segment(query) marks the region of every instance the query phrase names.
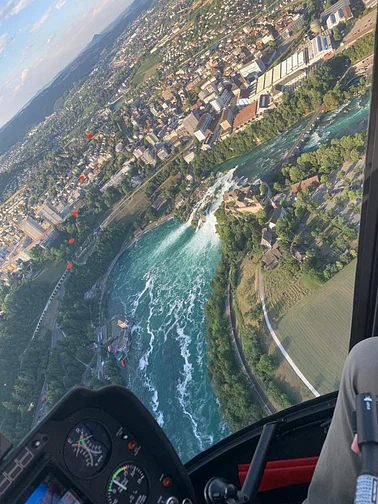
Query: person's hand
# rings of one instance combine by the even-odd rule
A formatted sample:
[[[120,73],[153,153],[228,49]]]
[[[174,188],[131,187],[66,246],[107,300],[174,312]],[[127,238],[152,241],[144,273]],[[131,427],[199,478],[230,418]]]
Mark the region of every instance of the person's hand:
[[[351,448],[354,453],[359,454],[360,452],[358,444],[358,441],[357,434],[355,434],[353,441],[351,445]]]

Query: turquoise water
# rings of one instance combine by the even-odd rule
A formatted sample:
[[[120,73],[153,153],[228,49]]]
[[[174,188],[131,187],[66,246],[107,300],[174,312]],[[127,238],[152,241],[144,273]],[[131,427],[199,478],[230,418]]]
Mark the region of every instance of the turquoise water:
[[[312,150],[322,143],[330,141],[331,139],[359,132],[365,130],[367,126],[370,99],[370,95],[368,94],[361,98],[355,98],[336,110],[324,115],[316,129],[309,137],[302,147],[302,151]],[[268,142],[261,145],[251,152],[238,158],[230,160],[219,167],[220,171],[226,171],[237,166],[236,176],[243,177],[253,180],[259,175],[274,168],[287,153],[300,135],[305,125],[308,123],[309,119],[307,118],[291,128],[286,132]]]
[[[115,315],[122,311],[126,314],[132,314],[138,324],[132,335],[132,348],[124,374],[125,382],[152,412],[185,462],[229,434],[229,429],[220,414],[218,401],[207,375],[207,357],[205,331],[204,307],[210,295],[210,285],[219,257],[220,240],[215,231],[215,219],[213,212],[220,204],[221,198],[214,202],[206,223],[195,232],[189,225],[170,220],[144,235],[123,255],[109,278],[108,316]],[[228,190],[232,182],[232,174],[222,176],[218,183],[218,189]],[[216,191],[210,191],[212,200]]]
[[[219,257],[220,241],[215,231],[215,218],[213,213],[221,201],[219,197],[211,208],[206,224],[196,231],[174,220],[165,223],[149,232],[124,253],[111,274],[107,307],[108,315],[133,314],[138,324],[132,336],[132,348],[124,378],[125,382],[152,412],[169,437],[183,460],[186,461],[229,434],[229,429],[220,415],[218,401],[207,375],[207,365],[204,308],[211,291],[210,286]],[[210,192],[208,201],[213,200],[213,194],[230,189],[234,174],[251,179],[273,168],[300,134],[303,122],[267,144],[244,156],[220,167],[226,172],[217,183],[218,187]],[[318,143],[336,137],[366,129],[369,100],[365,98],[352,100],[348,105],[325,116],[314,133],[308,139],[303,150],[313,149]],[[238,165],[238,169],[234,173],[226,171]]]

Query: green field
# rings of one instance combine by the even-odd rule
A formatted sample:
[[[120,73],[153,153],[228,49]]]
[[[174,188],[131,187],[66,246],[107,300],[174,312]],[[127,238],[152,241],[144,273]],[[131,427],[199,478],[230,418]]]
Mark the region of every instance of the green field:
[[[40,284],[47,283],[55,286],[55,285],[66,270],[66,262],[53,262],[49,261],[41,271],[34,279],[36,281]]]
[[[143,60],[134,77],[133,80],[134,85],[136,86],[143,82],[146,77],[150,77],[156,70],[160,64],[160,58],[158,52],[148,56]]]
[[[293,275],[281,267],[278,267],[264,274],[264,286],[265,300],[270,320],[273,323],[278,321],[288,312],[301,300],[310,294],[310,292],[319,286],[312,283],[308,277],[301,274]]]
[[[279,321],[277,333],[283,345],[295,363],[317,390],[322,394],[338,389],[342,369],[348,350],[352,310],[352,306],[356,261],[353,261],[324,285],[303,299]]]

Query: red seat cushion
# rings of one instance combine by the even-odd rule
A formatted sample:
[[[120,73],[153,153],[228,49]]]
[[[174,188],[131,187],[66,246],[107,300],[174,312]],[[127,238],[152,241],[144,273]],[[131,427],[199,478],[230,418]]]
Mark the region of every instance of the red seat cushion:
[[[302,483],[309,483],[311,480],[319,457],[310,457],[308,458],[292,459],[267,462],[266,466],[260,486],[259,491],[271,490]],[[249,464],[239,464],[238,467],[240,484],[243,484],[249,468]]]

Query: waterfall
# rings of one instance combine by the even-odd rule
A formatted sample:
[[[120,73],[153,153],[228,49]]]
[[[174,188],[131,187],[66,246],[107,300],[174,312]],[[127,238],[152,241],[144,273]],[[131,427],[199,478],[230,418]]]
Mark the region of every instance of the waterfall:
[[[222,195],[225,193],[240,186],[240,180],[233,178],[234,173],[238,166],[236,167],[224,174],[219,175],[213,185],[209,187],[202,199],[198,202],[196,204],[187,222],[187,225],[191,225],[194,217],[197,213],[202,211],[208,207],[206,214],[207,218],[211,218],[222,203]],[[201,226],[201,219],[197,226],[198,230]]]

